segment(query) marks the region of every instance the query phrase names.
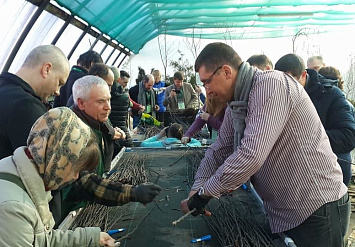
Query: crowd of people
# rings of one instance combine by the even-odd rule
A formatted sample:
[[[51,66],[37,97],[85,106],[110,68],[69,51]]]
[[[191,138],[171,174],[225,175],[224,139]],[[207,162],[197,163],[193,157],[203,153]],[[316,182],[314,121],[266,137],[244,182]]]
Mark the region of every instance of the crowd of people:
[[[308,59],[306,68],[304,61],[296,54],[287,54],[279,59],[274,65],[265,54],[255,54],[244,62],[233,48],[223,43],[210,43],[201,52],[195,62],[195,70],[199,75],[202,85],[194,87],[185,81],[184,74],[179,71],[174,73],[172,84],[164,82],[160,70],[154,70],[133,87],[129,88],[130,75],[126,71],[104,64],[100,54],[92,50],[82,54],[72,68],[62,50],[53,45],[44,45],[34,48],[16,73],[3,72],[0,77],[0,183],[4,191],[0,195],[1,227],[0,246],[22,246],[26,245],[43,246],[114,246],[114,240],[106,233],[97,228],[78,228],[72,231],[61,231],[56,228],[70,211],[86,206],[89,201],[108,206],[122,205],[130,202],[151,203],[161,190],[160,186],[151,182],[135,185],[112,182],[102,177],[110,168],[111,161],[123,146],[128,147],[133,145],[129,123],[132,116],[134,129],[140,124],[142,115],[149,115],[163,124],[161,130],[157,135],[142,141],[141,147],[201,147],[201,142],[194,137],[203,126],[208,126],[214,142],[208,149],[195,175],[195,180],[188,197],[180,203],[182,212],[187,213],[194,209],[194,216],[205,213],[206,206],[212,198],[218,198],[250,180],[262,200],[272,233],[287,233],[298,246],[343,246],[350,219],[350,201],[347,189],[351,179],[351,152],[355,146],[355,131],[354,108],[342,91],[344,83],[338,69],[325,65],[321,56],[315,56]],[[198,112],[194,121],[186,131],[179,122],[164,127],[165,112],[180,113],[190,109]],[[15,238],[7,238],[15,230],[19,235]],[[48,103],[51,97],[55,97],[53,104]]]

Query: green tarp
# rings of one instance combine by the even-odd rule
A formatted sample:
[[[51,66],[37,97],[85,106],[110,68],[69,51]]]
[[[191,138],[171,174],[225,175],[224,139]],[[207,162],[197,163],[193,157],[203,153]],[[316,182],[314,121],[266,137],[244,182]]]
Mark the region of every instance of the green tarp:
[[[293,36],[303,28],[311,28],[318,32],[327,32],[351,25],[355,25],[355,0],[328,0],[324,1],[314,0],[303,0],[299,1],[289,0],[209,0],[205,1],[189,0],[125,0],[56,0],[57,3],[99,30],[125,46],[133,52],[137,54],[146,43],[161,34],[165,34],[198,38],[230,40],[237,39],[252,39]]]

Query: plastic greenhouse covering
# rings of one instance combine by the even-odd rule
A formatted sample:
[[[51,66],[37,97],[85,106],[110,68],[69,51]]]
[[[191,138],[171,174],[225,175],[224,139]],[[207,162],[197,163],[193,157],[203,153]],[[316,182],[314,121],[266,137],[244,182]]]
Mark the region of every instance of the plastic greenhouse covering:
[[[159,35],[163,34],[210,39],[254,39],[293,36],[303,28],[310,28],[320,32],[328,32],[336,29],[354,27],[355,23],[355,0],[300,0],[296,1],[288,0],[204,0],[155,0],[56,0],[57,4],[65,8],[105,34],[116,40],[132,51],[137,54],[146,43]]]

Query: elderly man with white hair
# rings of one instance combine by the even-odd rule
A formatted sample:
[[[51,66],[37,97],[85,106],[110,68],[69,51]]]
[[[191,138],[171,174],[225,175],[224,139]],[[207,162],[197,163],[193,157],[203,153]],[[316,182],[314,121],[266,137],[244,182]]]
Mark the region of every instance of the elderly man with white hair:
[[[104,179],[101,176],[109,170],[113,152],[113,142],[114,134],[110,125],[108,118],[111,109],[110,102],[111,97],[109,87],[105,81],[101,78],[96,76],[89,75],[81,78],[76,81],[73,86],[73,94],[74,104],[71,108],[75,114],[89,126],[95,132],[100,150],[101,156],[100,161],[95,171],[87,171],[81,172],[78,180],[73,184],[63,190],[63,217],[72,210],[86,205],[87,201],[91,201],[108,206],[115,206],[124,204],[132,201],[136,201],[145,204],[153,201],[159,193],[161,189],[158,185],[152,184],[143,184],[136,186],[114,182]]]

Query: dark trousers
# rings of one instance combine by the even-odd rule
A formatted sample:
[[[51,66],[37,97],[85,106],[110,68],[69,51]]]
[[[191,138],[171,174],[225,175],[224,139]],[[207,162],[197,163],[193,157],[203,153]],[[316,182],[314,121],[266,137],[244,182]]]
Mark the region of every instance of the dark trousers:
[[[286,232],[285,233],[291,237],[295,243],[297,247],[344,247],[344,236],[346,235],[350,219],[351,207],[350,200],[347,192],[343,197],[336,201],[328,203],[322,206],[316,211],[300,225]]]
[[[343,183],[347,186],[348,186],[351,180],[352,174],[351,161],[352,163],[351,154],[349,153],[345,153],[343,154],[337,154],[338,160],[338,162],[342,170],[343,176]]]
[[[164,112],[156,112],[156,119],[162,123],[164,122]]]

